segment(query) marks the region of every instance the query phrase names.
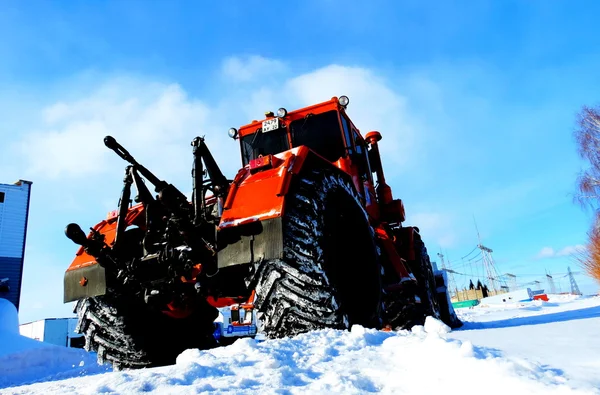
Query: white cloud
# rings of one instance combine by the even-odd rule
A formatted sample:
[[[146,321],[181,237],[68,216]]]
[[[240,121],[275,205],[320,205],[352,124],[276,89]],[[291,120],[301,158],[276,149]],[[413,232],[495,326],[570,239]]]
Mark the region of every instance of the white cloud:
[[[583,245],[579,244],[572,246],[567,246],[559,250],[555,250],[554,248],[546,246],[541,249],[536,256],[536,259],[542,259],[559,257],[572,256],[584,251],[586,247]]]
[[[190,153],[189,142],[197,134],[204,132],[208,124],[208,107],[199,101],[188,98],[185,92],[177,85],[146,85],[142,82],[132,90],[118,89],[116,81],[110,81],[100,87],[88,97],[72,102],[59,102],[43,109],[43,122],[38,129],[28,134],[15,146],[26,161],[29,173],[39,178],[48,177],[53,179],[88,177],[105,171],[112,164],[118,163],[118,158],[103,145],[103,138],[107,135],[112,135],[126,147],[131,147],[132,154],[156,163],[169,163],[169,168],[182,170],[182,156],[186,150]],[[126,163],[120,162],[123,168]]]
[[[246,117],[243,122],[261,118],[265,111],[285,107],[290,110],[328,100],[334,96],[347,95],[350,99],[348,114],[363,135],[372,130],[378,130],[383,134],[383,140],[380,146],[387,175],[401,173],[411,161],[417,163],[418,147],[415,143],[417,120],[411,116],[407,107],[408,100],[390,87],[390,83],[368,68],[337,65],[329,65],[288,79],[265,81],[257,79],[251,89],[238,90],[236,97],[231,99],[231,103],[238,103],[240,95],[248,98],[240,104],[242,112]]]
[[[391,165],[404,165],[416,156],[414,141],[415,133],[414,127],[415,121],[409,114],[407,107],[407,99],[390,88],[390,83],[370,70],[365,68],[336,65],[331,65],[291,79],[284,88],[292,100],[297,101],[302,105],[307,105],[326,100],[334,96],[347,95],[351,101],[348,107],[348,114],[363,135],[372,130],[380,131],[384,137],[380,146],[385,164],[389,173],[400,169],[393,169]]]
[[[407,215],[406,225],[417,226],[423,239],[429,250],[429,255],[432,256],[437,247],[444,248],[449,248],[455,245],[457,241],[456,230],[453,225],[456,221],[452,221],[452,216],[446,213],[426,212],[419,212]]]
[[[557,252],[556,256],[570,256],[575,255],[585,250],[587,248],[583,245],[578,245],[565,247]]]
[[[222,69],[222,73],[224,77],[234,82],[256,82],[259,78],[267,76],[277,75],[286,71],[287,69],[286,65],[281,61],[262,57],[255,55],[244,57],[229,57],[223,62]]]
[[[371,130],[379,130],[385,135],[381,148],[388,176],[400,170],[397,165],[406,162],[414,154],[412,121],[408,115],[405,98],[388,87],[386,82],[370,69],[332,65],[287,79],[281,78],[277,81],[263,80],[260,73],[276,73],[288,68],[282,61],[255,56],[245,58],[231,57],[224,62],[223,72],[230,76],[236,73],[244,82],[253,82],[246,100],[239,100],[240,91],[224,92],[222,98],[212,98],[210,106],[200,99],[192,97],[177,83],[167,84],[127,77],[112,78],[76,98],[72,91],[65,95],[70,100],[60,99],[40,110],[41,122],[13,146],[26,175],[59,181],[76,180],[80,182],[107,172],[113,173],[127,165],[104,146],[102,140],[107,135],[112,135],[127,148],[138,160],[157,172],[157,176],[188,183],[191,154],[189,143],[195,135],[205,135],[211,149],[226,171],[235,172],[239,164],[238,145],[226,137],[224,131],[231,127],[262,117],[265,110],[285,106],[291,109],[327,100],[333,96],[345,94],[350,97],[349,115],[364,134]]]
[[[548,258],[556,256],[556,254],[555,250],[551,247],[543,247],[537,255],[536,254],[537,259],[541,259]]]

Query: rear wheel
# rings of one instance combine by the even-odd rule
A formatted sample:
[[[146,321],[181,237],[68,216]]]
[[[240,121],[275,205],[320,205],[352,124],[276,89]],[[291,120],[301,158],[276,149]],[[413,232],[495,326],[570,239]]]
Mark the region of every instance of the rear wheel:
[[[424,322],[424,317],[416,297],[417,293],[416,286],[411,284],[399,289],[385,292],[383,300],[384,306],[384,317],[385,324],[391,326],[391,329],[410,329],[416,325],[422,325]]]
[[[413,250],[415,254],[415,259],[407,262],[408,267],[416,279],[416,283],[412,282],[407,282],[386,292],[384,299],[385,322],[394,329],[410,329],[416,325],[423,325],[427,316],[431,316],[440,320],[440,308],[438,300],[435,279],[432,266],[425,245],[416,233],[414,239]],[[407,237],[403,234],[398,232],[397,236],[402,237]]]
[[[412,269],[419,285],[418,291],[418,295],[421,300],[420,308],[424,321],[427,316],[431,316],[437,319],[440,319],[440,307],[438,301],[436,289],[436,284],[432,266],[426,247],[420,237],[415,238],[416,266]]]
[[[82,299],[77,302],[74,311],[80,318],[75,332],[84,334],[86,350],[96,352],[99,364],[110,363],[115,369],[152,367],[173,364],[180,353],[189,348],[209,348],[215,346],[213,321],[218,315],[217,310],[208,305],[205,300],[197,300],[194,311],[191,316],[181,319],[172,318],[149,306],[133,294],[122,289],[109,289],[105,295]],[[144,233],[140,228],[131,228],[124,233],[119,258],[123,263],[143,254],[141,244]]]
[[[374,234],[362,205],[352,185],[336,172],[319,169],[311,171],[293,184],[286,198],[285,215],[282,220],[284,252],[281,259],[263,260],[252,265],[247,280],[248,287],[255,290],[255,303],[260,331],[269,337],[284,337],[322,328],[347,329],[354,324],[377,328],[380,324],[381,289],[379,275],[378,250],[374,240]]]
[[[212,334],[214,329],[212,322],[216,317],[210,316],[210,311],[195,311],[193,315],[184,319],[173,319],[140,303],[131,302],[122,296],[107,295],[79,300],[76,305],[75,310],[79,318],[76,332],[84,334],[86,342],[84,348],[89,351],[96,352],[99,364],[108,362],[117,370],[125,368],[138,368],[160,366],[173,364],[180,353],[189,348],[209,348],[216,345]]]

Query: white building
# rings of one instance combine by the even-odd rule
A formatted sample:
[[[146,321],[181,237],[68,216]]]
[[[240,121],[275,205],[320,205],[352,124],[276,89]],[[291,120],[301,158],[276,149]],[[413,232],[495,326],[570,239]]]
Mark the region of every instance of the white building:
[[[0,184],[0,297],[10,301],[19,309],[26,238],[30,197],[31,181],[20,180],[13,184]]]
[[[19,326],[19,331],[21,335],[43,342],[61,346],[79,348],[83,348],[85,340],[82,334],[75,333],[75,328],[79,319],[75,318],[53,318],[40,320],[23,324]]]

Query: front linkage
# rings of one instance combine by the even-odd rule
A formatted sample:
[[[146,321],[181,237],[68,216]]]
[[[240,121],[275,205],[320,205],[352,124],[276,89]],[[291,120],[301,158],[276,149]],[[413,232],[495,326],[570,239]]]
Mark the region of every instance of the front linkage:
[[[216,241],[216,229],[224,199],[228,192],[230,181],[225,178],[208,149],[203,138],[197,137],[192,141],[194,159],[192,172],[193,180],[193,197],[191,202],[173,185],[161,180],[134,159],[132,155],[111,136],[104,138],[105,145],[130,164],[125,171],[124,184],[119,204],[114,240],[108,243],[106,235],[93,229],[88,238],[77,224],[69,224],[65,231],[67,237],[77,244],[81,245],[86,253],[92,256],[105,272],[106,290],[131,295],[171,315],[183,314],[189,304],[206,299],[205,282],[217,272]],[[131,217],[131,187],[134,183],[138,193],[134,200],[143,207],[143,216]],[[155,198],[143,181],[142,176],[155,186]],[[213,196],[205,200],[206,191],[211,191]]]

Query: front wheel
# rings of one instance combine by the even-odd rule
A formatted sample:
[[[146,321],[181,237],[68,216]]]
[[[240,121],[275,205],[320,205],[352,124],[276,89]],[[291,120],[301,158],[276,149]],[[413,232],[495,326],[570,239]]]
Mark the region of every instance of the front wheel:
[[[263,260],[252,265],[247,280],[248,287],[255,290],[255,306],[260,325],[259,330],[269,337],[284,337],[322,328],[349,329],[354,323],[369,327],[378,327],[380,323],[381,289],[378,253],[373,231],[368,222],[367,215],[352,185],[338,172],[318,169],[309,172],[294,183],[286,197],[285,214],[282,220],[284,250],[281,259]]]

